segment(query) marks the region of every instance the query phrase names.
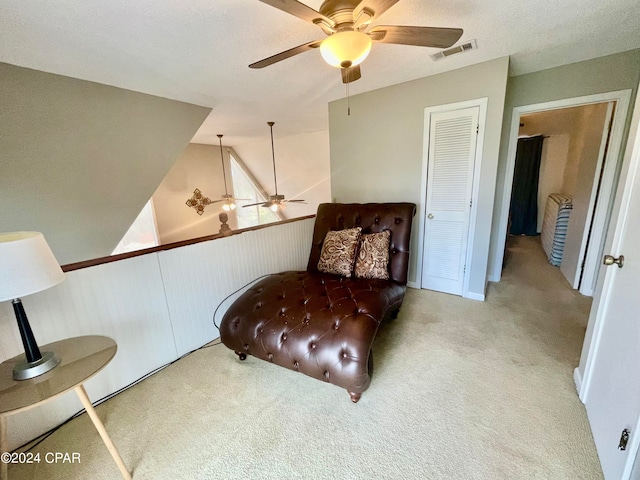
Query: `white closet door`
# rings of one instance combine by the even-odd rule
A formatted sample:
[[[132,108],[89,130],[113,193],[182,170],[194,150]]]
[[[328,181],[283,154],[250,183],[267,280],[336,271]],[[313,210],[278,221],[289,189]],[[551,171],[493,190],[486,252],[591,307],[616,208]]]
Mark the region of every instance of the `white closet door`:
[[[422,288],[440,291],[458,295],[462,295],[466,270],[467,245],[471,207],[473,180],[478,130],[479,106],[457,110],[431,113],[429,123],[428,162],[427,177],[425,233],[425,242],[422,275]]]

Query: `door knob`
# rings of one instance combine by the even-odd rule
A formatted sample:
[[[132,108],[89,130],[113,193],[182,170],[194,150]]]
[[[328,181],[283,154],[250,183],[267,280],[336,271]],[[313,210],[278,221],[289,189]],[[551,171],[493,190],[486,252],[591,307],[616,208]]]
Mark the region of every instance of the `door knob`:
[[[621,255],[617,258],[616,258],[611,255],[605,255],[603,260],[603,264],[607,266],[610,266],[614,264],[617,264],[619,268],[622,268],[624,264],[624,257],[625,256]]]
[[[430,213],[429,213],[427,217],[429,219],[433,219],[434,217],[434,215]]]

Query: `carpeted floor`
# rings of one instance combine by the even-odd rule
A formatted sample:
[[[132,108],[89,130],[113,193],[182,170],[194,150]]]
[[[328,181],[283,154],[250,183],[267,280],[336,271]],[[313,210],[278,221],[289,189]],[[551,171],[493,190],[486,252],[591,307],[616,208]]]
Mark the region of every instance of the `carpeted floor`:
[[[591,300],[571,290],[558,269],[547,264],[537,238],[515,237],[510,239],[503,282],[490,285],[485,303],[429,291],[409,290],[399,318],[383,326],[375,345],[375,374],[370,388],[355,405],[344,390],[250,357],[244,363],[223,346],[214,346],[197,352],[96,408],[135,479],[416,479],[602,479],[602,475],[584,410],[573,385],[573,370],[578,363]],[[86,414],[63,427],[33,451],[81,453],[81,464],[22,466],[9,468],[11,479],[118,479],[120,474]]]

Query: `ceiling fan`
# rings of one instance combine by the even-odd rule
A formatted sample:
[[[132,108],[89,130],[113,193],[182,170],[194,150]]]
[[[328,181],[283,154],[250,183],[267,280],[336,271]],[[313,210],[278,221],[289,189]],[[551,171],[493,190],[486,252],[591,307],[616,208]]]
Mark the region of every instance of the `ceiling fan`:
[[[275,195],[270,195],[268,201],[263,201],[255,203],[243,205],[243,208],[259,205],[266,208],[270,208],[274,212],[286,209],[286,203],[306,203],[305,200],[300,199],[286,200],[284,195],[278,194],[275,158],[273,134],[273,128],[274,122],[267,122],[270,128],[271,138],[272,156],[274,179]]]
[[[343,83],[349,83],[361,79],[360,63],[368,56],[373,42],[420,46],[439,48],[449,48],[461,37],[463,30],[456,28],[382,25],[374,26],[370,24],[400,0],[324,0],[318,11],[296,0],[258,0],[320,27],[327,36],[325,40],[315,40],[269,57],[248,66],[252,68],[263,68],[309,50],[320,48],[321,53],[326,62],[333,66],[341,69]]]
[[[236,206],[236,201],[241,200],[247,200],[245,199],[237,199],[228,193],[223,151],[222,142],[223,134],[216,134],[219,139],[220,151],[221,162],[222,164],[223,178],[225,190],[225,194],[221,196],[221,199],[217,200],[204,199],[204,203],[207,205],[220,202],[224,202],[222,208],[226,211],[230,211],[235,210]]]

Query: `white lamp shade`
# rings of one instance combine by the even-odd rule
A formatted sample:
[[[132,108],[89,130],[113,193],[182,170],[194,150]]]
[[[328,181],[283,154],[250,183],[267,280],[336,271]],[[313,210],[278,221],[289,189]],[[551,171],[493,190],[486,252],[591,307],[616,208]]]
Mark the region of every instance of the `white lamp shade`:
[[[64,274],[43,235],[38,232],[13,232],[0,234],[0,301],[11,300],[42,291],[58,284],[64,280]]]
[[[359,65],[368,55],[371,49],[372,41],[370,37],[362,32],[352,31],[343,31],[331,35],[322,42],[320,48],[322,57],[328,64],[338,68],[344,68]]]

